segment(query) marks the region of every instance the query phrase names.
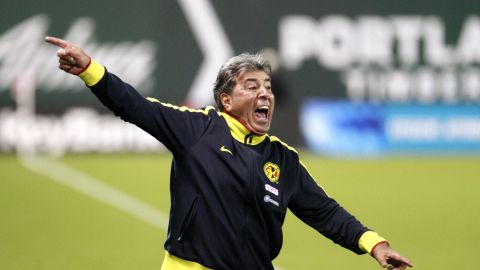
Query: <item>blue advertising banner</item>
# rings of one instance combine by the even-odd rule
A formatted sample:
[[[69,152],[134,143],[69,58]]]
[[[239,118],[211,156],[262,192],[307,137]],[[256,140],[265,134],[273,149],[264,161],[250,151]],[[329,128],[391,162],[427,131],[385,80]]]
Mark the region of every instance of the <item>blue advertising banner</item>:
[[[473,104],[390,104],[356,103],[348,101],[329,101],[317,99],[309,99],[303,105],[301,111],[301,131],[309,148],[323,154],[337,156],[372,156],[385,154],[480,153],[480,106]]]

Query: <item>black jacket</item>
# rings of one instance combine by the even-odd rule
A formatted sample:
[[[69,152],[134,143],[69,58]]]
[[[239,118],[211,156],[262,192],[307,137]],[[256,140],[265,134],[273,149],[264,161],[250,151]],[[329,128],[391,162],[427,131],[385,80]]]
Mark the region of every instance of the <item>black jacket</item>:
[[[107,71],[103,78],[90,88],[103,104],[124,120],[140,127],[163,143],[173,154],[170,181],[171,202],[170,219],[165,249],[171,254],[183,259],[197,262],[206,267],[216,269],[274,269],[271,262],[278,254],[282,245],[282,225],[288,208],[303,221],[333,241],[357,253],[364,253],[358,246],[359,237],[368,230],[324,192],[301,163],[296,151],[275,137],[267,135],[259,136],[250,133],[241,123],[225,113],[219,113],[212,106],[200,111],[163,103],[151,98],[144,98],[132,87]]]

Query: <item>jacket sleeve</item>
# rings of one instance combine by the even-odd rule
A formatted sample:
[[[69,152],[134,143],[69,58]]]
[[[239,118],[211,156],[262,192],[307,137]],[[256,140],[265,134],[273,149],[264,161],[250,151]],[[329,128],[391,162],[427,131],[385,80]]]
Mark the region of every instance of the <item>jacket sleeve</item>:
[[[145,98],[138,93],[132,86],[124,82],[115,75],[104,70],[100,79],[92,85],[86,80],[82,78],[101,102],[116,115],[125,121],[136,125],[141,128],[161,142],[174,154],[184,152],[197,142],[202,135],[210,121],[209,110],[215,111],[213,107],[208,107],[204,110],[196,110],[185,107],[179,107],[169,104],[161,102],[153,98]],[[99,65],[95,61],[93,65]]]
[[[315,229],[323,235],[338,244],[358,254],[362,254],[366,252],[359,247],[359,239],[368,229],[361,224],[358,220],[343,208],[333,199],[328,196],[323,189],[316,183],[302,164],[298,161],[297,185],[289,203],[289,209],[299,218],[304,222]]]

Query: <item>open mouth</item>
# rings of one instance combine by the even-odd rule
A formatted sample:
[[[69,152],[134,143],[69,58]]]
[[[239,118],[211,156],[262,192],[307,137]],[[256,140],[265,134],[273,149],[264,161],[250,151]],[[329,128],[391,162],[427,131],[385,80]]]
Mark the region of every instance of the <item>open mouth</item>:
[[[269,107],[266,105],[262,106],[259,107],[259,108],[255,110],[255,118],[260,121],[262,122],[265,121],[265,123],[268,119],[268,115]]]

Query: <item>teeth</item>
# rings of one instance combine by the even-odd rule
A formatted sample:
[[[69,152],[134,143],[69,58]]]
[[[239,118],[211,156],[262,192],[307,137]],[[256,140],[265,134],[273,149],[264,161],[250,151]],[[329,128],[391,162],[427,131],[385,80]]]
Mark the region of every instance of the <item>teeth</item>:
[[[267,110],[270,108],[266,105],[259,107],[259,109],[263,109]]]

